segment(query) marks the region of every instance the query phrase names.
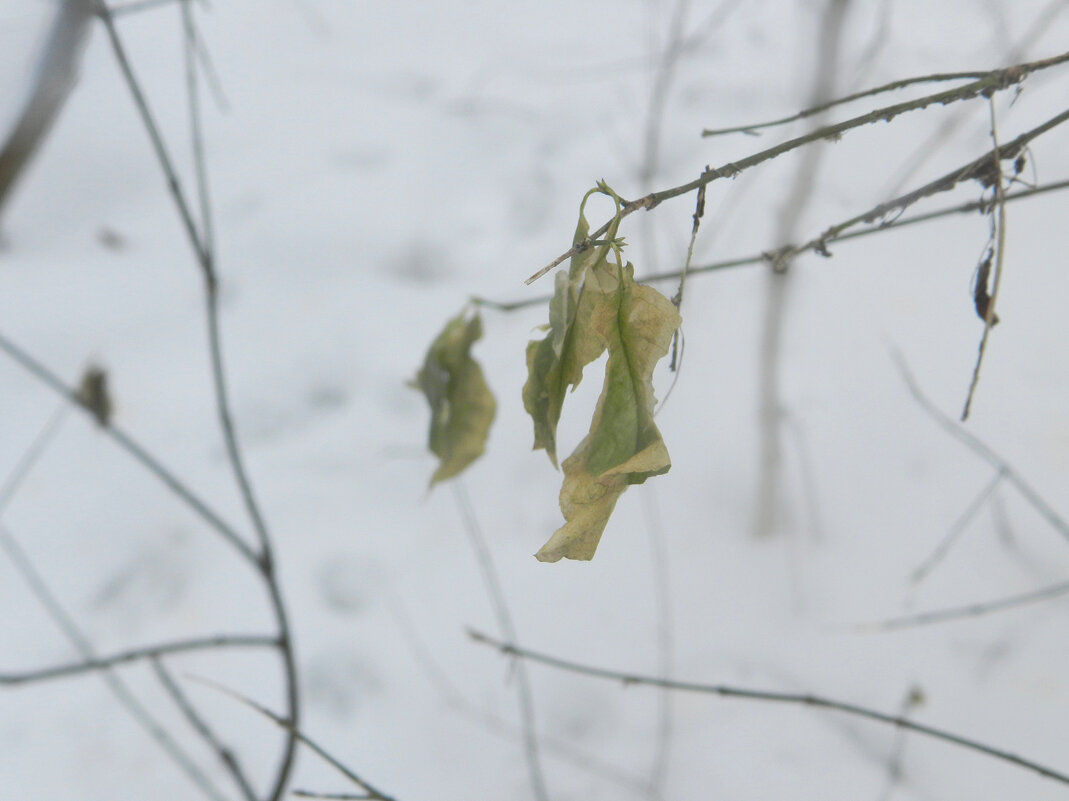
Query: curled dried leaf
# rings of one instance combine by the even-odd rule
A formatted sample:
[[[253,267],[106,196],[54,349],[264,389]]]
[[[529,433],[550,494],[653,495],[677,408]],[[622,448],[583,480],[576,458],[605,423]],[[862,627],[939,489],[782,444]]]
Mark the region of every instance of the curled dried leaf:
[[[482,455],[496,409],[495,400],[487,385],[481,368],[471,355],[471,346],[482,337],[481,319],[477,313],[468,318],[463,312],[448,323],[429,348],[423,365],[413,384],[427,399],[431,412],[428,447],[441,460],[431,479],[431,486],[458,474]]]

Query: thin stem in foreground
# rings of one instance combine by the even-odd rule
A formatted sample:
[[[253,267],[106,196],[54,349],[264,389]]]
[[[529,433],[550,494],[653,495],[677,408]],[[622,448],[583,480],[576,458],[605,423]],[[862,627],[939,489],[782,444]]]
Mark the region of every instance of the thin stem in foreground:
[[[840,712],[899,727],[968,749],[1011,764],[1064,784],[1069,785],[1069,775],[1036,762],[957,734],[915,722],[901,716],[892,715],[852,704],[809,694],[798,694],[759,690],[731,686],[678,681],[629,673],[586,665],[502,642],[476,631],[468,631],[473,640],[491,646],[504,654],[540,663],[553,668],[597,678],[622,682],[626,685],[639,685],[668,688],[679,691],[717,695],[724,697],[816,707]]]
[[[202,229],[198,231],[189,203],[178,180],[177,173],[106,4],[101,0],[97,0],[98,13],[105,26],[111,47],[133,97],[139,115],[152,143],[157,160],[167,179],[169,190],[202,273],[208,332],[209,347],[217,413],[230,466],[260,546],[257,559],[279,632],[278,645],[284,676],[287,711],[290,723],[274,784],[268,795],[270,801],[278,801],[285,791],[295,759],[300,708],[297,671],[288,617],[275,570],[270,536],[244,464],[231,414],[223,359],[218,308],[218,282],[210,238],[211,224],[209,196],[199,118],[199,104],[195,69],[187,70],[187,86],[190,93],[191,124],[202,215]],[[193,30],[188,8],[183,3],[187,48],[193,48]]]

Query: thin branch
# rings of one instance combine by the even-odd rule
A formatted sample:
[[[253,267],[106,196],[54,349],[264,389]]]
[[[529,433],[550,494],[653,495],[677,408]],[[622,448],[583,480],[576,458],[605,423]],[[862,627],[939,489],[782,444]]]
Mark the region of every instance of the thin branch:
[[[150,656],[152,666],[161,684],[197,733],[212,748],[234,780],[247,801],[258,801],[255,792],[251,786],[234,752],[220,740],[196,709],[169,672],[158,654]]]
[[[1045,601],[1069,594],[1069,581],[1064,581],[1040,589],[991,601],[981,602],[963,606],[934,610],[913,615],[899,617],[873,623],[862,624],[857,627],[857,631],[874,632],[886,632],[979,616]]]
[[[913,585],[917,585],[924,580],[945,557],[966,527],[992,495],[1004,477],[1003,471],[999,470],[962,512],[929,556],[912,572],[910,580]]]
[[[278,647],[278,638],[255,635],[216,635],[216,636],[173,641],[157,645],[132,649],[108,656],[87,658],[83,661],[42,668],[24,672],[0,673],[0,685],[14,685],[68,677],[169,654],[233,647]]]
[[[182,192],[180,181],[161,133],[148,105],[147,99],[133,70],[115,25],[112,12],[102,0],[96,0],[97,14],[104,26],[116,60],[133,97],[135,104],[165,177],[171,195],[188,238],[199,262],[203,265],[207,255],[189,207]]]
[[[300,708],[297,670],[287,613],[274,567],[273,548],[268,530],[245,467],[231,413],[221,343],[218,300],[218,283],[213,252],[207,232],[211,231],[206,172],[201,164],[198,168],[199,194],[202,199],[203,229],[199,231],[156,122],[127,56],[117,29],[103,0],[97,0],[98,13],[104,23],[112,49],[129,88],[161,168],[166,176],[170,192],[203,276],[210,357],[217,412],[230,467],[260,545],[257,560],[267,589],[271,608],[279,630],[279,648],[284,676],[287,712],[293,728],[288,732],[275,782],[267,798],[276,801],[284,794],[293,766],[297,742],[295,735],[299,721]],[[203,158],[198,115],[193,113],[194,150]],[[189,80],[191,110],[197,108],[195,72]]]
[[[1000,157],[993,159],[994,175],[994,192],[996,208],[997,243],[995,249],[993,288],[989,296],[984,316],[984,330],[979,344],[977,357],[961,417],[962,422],[967,420],[977,386],[989,336],[997,317],[995,312],[1003,271],[1006,236],[1005,232],[1006,220],[1004,196],[1003,175]],[[994,100],[989,98],[991,129],[991,136],[994,146],[993,150],[996,154],[1000,152],[997,129]],[[978,281],[982,279],[986,282],[986,276],[979,276]],[[986,286],[981,287],[986,294]]]
[[[805,119],[836,107],[861,99],[919,84],[969,80],[979,80],[989,75],[989,70],[972,72],[940,73],[897,80],[880,86],[844,96],[827,102],[823,102],[789,116],[759,123],[718,129],[706,129],[702,131],[702,137],[712,137],[736,133],[758,136],[758,130],[780,126]]]
[[[469,631],[472,640],[491,646],[504,654],[540,663],[557,669],[603,679],[619,681],[627,685],[640,685],[669,688],[680,691],[716,695],[726,697],[807,706],[832,710],[899,727],[968,749],[1033,772],[1069,786],[1069,775],[1034,761],[956,734],[912,721],[903,717],[889,714],[852,704],[809,694],[798,694],[759,690],[724,685],[704,684],[664,679],[590,666],[537,652],[497,640],[479,632]]]
[[[887,781],[879,801],[889,801],[895,787],[902,781],[904,755],[907,738],[907,731],[901,728],[897,728],[891,754],[887,765],[888,771]],[[924,704],[924,694],[919,686],[913,685],[907,692],[901,704],[899,716],[905,718],[914,708]]]
[[[387,795],[356,774],[314,741],[295,727],[291,721],[276,714],[260,704],[233,690],[217,683],[200,677],[188,676],[190,680],[196,681],[228,696],[261,714],[292,735],[294,739],[304,744],[318,756],[367,793],[367,797],[379,801],[396,801],[391,796]]]
[[[894,194],[900,191],[901,187],[908,184],[916,173],[939,152],[940,146],[944,143],[969,119],[964,109],[955,114],[947,115],[926,138],[918,142],[909,158],[903,161],[885,190],[882,194]],[[1057,15],[1067,9],[1064,0],[1049,0],[1047,6],[1037,14],[1029,26],[1005,53],[1003,60],[1015,63],[1026,57],[1030,48],[1051,26]]]
[[[824,231],[841,231],[825,236],[817,237],[804,244],[790,246],[791,254],[795,255],[824,246],[950,216],[985,210],[990,207],[990,201],[980,200],[967,202],[926,213],[903,217],[875,224],[861,230],[847,231],[842,223],[829,227]],[[688,275],[701,274],[739,267],[766,264],[770,261],[770,251],[763,251],[757,254],[690,267],[687,271]],[[551,296],[544,295],[513,301],[498,301],[474,295],[470,301],[478,306],[507,313],[547,303]],[[1004,199],[1006,203],[1050,192],[1069,189],[1069,179],[1004,194]],[[682,269],[643,276],[640,282],[647,283],[669,280],[678,280],[682,275]],[[855,226],[865,215],[856,215],[848,221]]]
[[[515,626],[488,547],[461,479],[457,478],[452,483],[455,498],[486,589],[502,636],[511,641],[517,641]],[[521,715],[524,747],[532,791],[537,800],[544,801],[549,798],[540,761],[538,740],[536,732],[533,695],[525,664],[521,662],[516,665],[517,688]]]
[[[706,170],[697,178],[688,183],[650,194],[626,203],[614,217],[527,279],[525,283],[529,285],[569,258],[594,247],[596,241],[620,220],[641,209],[651,210],[666,200],[688,193],[719,179],[735,177],[746,170],[811,142],[823,139],[837,139],[844,133],[857,127],[882,121],[888,122],[901,114],[935,105],[946,105],[999,91],[1019,83],[1030,74],[1069,61],[1069,52],[1054,57],[993,71],[982,79],[958,88],[878,109],[857,117],[824,127],[754,154],[737,162],[729,162],[718,168]],[[1069,110],[1034,130],[1033,138],[1069,118]],[[943,190],[952,188],[957,182],[976,176],[952,174],[938,181]],[[920,197],[934,193],[934,188]],[[948,184],[949,177],[955,179]]]
[[[1064,538],[1069,540],[1069,525],[1021,475],[1004,459],[958,422],[944,413],[929,399],[922,392],[900,353],[894,351],[892,355],[911,395],[921,408],[947,432],[1000,472],[1008,483],[1012,484],[1037,512]]]
[[[213,801],[225,801],[210,780],[160,723],[146,709],[121,678],[105,666],[98,674],[119,702],[131,716],[168,755],[177,766],[202,793]],[[93,649],[89,640],[55,596],[28,556],[8,529],[0,523],[0,547],[8,557],[48,615],[69,641],[86,660],[94,659]]]
[[[0,517],[11,502],[23,481],[43,454],[64,421],[69,411],[69,404],[61,403],[23,454],[0,487]]]
[[[445,705],[462,717],[481,726],[490,733],[510,740],[523,741],[522,727],[482,708],[467,698],[437,661],[427,644],[416,629],[400,598],[388,586],[384,596],[389,612],[410,649],[413,658],[437,691]],[[540,748],[543,753],[614,784],[640,797],[648,798],[647,783],[644,778],[579,749],[573,742],[543,734],[539,739]]]
[[[197,38],[192,11],[192,0],[182,0],[180,6],[183,28],[184,48],[190,131],[201,224],[200,228],[202,245],[208,258],[214,260],[214,234],[203,137],[197,67]]]
[[[255,566],[259,563],[256,554],[244,541],[234,528],[223,520],[216,512],[133,438],[109,421],[100,428],[124,450],[167,487],[229,544],[237,550],[242,557]],[[85,409],[76,391],[67,385],[51,371],[0,332],[0,349],[35,377],[72,405]]]

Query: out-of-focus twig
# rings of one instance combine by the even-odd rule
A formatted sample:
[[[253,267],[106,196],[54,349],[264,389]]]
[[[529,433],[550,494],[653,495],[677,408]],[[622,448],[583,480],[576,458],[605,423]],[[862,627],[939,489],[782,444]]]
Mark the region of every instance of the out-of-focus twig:
[[[11,194],[11,190],[44,140],[76,82],[79,63],[86,43],[93,14],[93,0],[63,0],[61,9],[56,13],[50,33],[44,46],[43,55],[35,74],[35,83],[29,98],[11,132],[0,148],[0,216]]]
[[[849,703],[808,694],[785,693],[714,684],[708,684],[665,679],[586,665],[502,642],[477,631],[468,631],[473,640],[491,646],[505,655],[526,659],[557,669],[601,679],[621,682],[626,686],[638,685],[669,688],[680,691],[716,695],[723,697],[807,706],[832,710],[899,727],[968,749],[1033,772],[1069,786],[1069,774],[963,736],[897,716]]]

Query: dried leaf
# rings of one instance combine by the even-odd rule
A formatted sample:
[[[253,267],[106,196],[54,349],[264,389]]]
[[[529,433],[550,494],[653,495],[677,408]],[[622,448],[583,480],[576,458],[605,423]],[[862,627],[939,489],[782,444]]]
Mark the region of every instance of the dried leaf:
[[[422,368],[417,375],[414,384],[425,396],[431,409],[429,448],[441,461],[431,480],[431,486],[460,473],[484,452],[488,432],[496,411],[495,401],[486,383],[480,366],[470,355],[471,346],[482,336],[481,318],[476,313],[469,319],[462,313],[448,323],[429,348]]]
[[[980,319],[986,322],[991,298],[988,289],[993,256],[993,250],[989,248],[985,253],[985,257],[978,266],[973,290],[975,311]],[[992,327],[998,323],[999,319],[997,314],[993,314],[991,322]]]
[[[557,467],[556,431],[566,392],[580,383],[585,366],[596,359],[604,352],[605,346],[601,339],[586,336],[595,301],[584,291],[585,277],[594,266],[605,263],[611,247],[605,244],[572,256],[568,272],[560,271],[555,278],[555,293],[550,302],[550,320],[547,334],[543,339],[530,342],[526,351],[528,378],[523,389],[524,406],[534,423],[534,449],[545,449],[552,464]],[[584,210],[587,199],[601,190],[595,189],[587,193],[581,205],[579,218],[572,244],[584,241],[590,233]],[[607,235],[606,243],[615,236],[617,226],[613,225]]]
[[[591,312],[572,336],[596,340],[609,354],[602,392],[594,412],[589,433],[563,465],[565,476],[560,495],[560,506],[566,521],[535,556],[541,561],[554,562],[562,558],[587,560],[592,559],[605,527],[619,497],[629,485],[643,482],[649,477],[665,473],[671,468],[669,455],[652,416],[656,405],[651,378],[656,364],[667,353],[674,333],[682,320],[672,302],[651,287],[634,284],[632,264],[623,268],[600,261],[587,274],[583,295]]]
[[[76,397],[81,404],[94,418],[98,425],[105,427],[109,425],[112,415],[113,407],[108,386],[107,374],[105,370],[96,366],[89,366],[83,375]]]

